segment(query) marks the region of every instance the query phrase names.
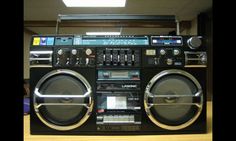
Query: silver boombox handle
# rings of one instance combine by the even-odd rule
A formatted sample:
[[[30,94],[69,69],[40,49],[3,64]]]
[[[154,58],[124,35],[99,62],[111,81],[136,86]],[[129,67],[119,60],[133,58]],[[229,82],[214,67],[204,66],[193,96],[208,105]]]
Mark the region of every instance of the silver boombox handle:
[[[179,22],[174,15],[139,15],[121,14],[67,14],[69,15],[58,14],[58,16],[56,24],[56,34],[59,34],[59,27],[61,22],[64,21],[83,21],[87,22],[91,21],[92,22],[96,21],[97,22],[112,21],[116,21],[123,22],[121,21],[130,22],[153,22],[153,25],[155,24],[155,21],[158,25],[158,22],[164,22],[172,24],[176,24],[176,34],[179,35]],[[151,28],[156,27],[160,27],[160,25],[154,26],[146,25],[148,26],[144,26],[142,27]],[[122,28],[122,25],[121,26]]]

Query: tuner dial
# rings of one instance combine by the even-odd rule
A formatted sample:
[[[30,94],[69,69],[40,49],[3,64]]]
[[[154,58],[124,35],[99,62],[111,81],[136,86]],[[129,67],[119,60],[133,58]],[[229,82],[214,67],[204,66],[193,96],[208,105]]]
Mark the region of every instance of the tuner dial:
[[[72,55],[76,55],[77,54],[77,50],[76,49],[72,49],[71,51]]]
[[[161,49],[160,52],[161,55],[165,55],[166,53],[167,52],[163,49]]]
[[[92,50],[90,49],[86,49],[86,52],[85,50],[86,55],[91,55],[92,54]]]
[[[57,52],[58,55],[62,55],[63,54],[63,50],[61,49],[60,48]]]
[[[188,39],[187,42],[188,46],[192,49],[196,49],[201,46],[202,42],[201,39],[200,39],[197,37],[192,37]]]

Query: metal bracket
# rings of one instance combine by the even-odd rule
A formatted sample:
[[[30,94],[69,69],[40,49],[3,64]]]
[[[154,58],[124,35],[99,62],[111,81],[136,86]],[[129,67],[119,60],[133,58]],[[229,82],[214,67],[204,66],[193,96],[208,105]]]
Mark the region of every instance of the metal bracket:
[[[176,19],[176,35],[180,35],[180,25],[178,24],[180,24],[178,19]]]
[[[60,17],[59,19],[58,17],[56,24],[56,34],[59,34],[59,24],[61,21]],[[60,16],[60,15],[61,14],[57,15]]]

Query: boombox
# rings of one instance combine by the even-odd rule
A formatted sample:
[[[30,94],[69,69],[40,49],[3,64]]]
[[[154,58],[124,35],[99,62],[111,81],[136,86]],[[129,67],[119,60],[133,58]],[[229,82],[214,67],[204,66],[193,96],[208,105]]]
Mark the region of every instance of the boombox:
[[[32,37],[30,48],[30,87],[31,91],[30,100],[31,111],[30,116],[30,128],[31,134],[40,134],[89,135],[138,134],[173,134],[196,133],[206,133],[206,83],[207,51],[205,42],[202,36],[184,36],[134,35],[104,36],[66,35],[37,35]]]

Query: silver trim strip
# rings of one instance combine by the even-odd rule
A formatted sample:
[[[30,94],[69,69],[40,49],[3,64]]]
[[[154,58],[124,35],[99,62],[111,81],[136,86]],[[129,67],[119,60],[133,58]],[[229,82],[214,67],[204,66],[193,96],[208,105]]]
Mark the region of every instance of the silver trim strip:
[[[207,67],[207,65],[185,65],[184,67],[188,68],[197,67]]]
[[[57,69],[59,70],[54,70],[48,73],[41,78],[36,85],[34,92],[33,101],[34,105],[34,109],[39,119],[47,126],[56,130],[64,131],[71,130],[77,128],[83,124],[90,116],[92,112],[94,103],[92,91],[92,89],[88,81],[80,74],[74,71],[66,69]],[[43,95],[39,93],[39,89],[44,82],[51,77],[55,76],[56,75],[62,75],[64,74],[71,75],[75,77],[83,83],[87,90],[87,92],[83,95],[82,96],[78,95]],[[87,112],[86,113],[82,118],[81,120],[80,120],[76,123],[72,125],[66,126],[62,126],[54,124],[48,121],[40,114],[39,109],[39,108],[44,105],[55,105],[53,106],[60,105],[74,105],[83,106],[87,108]],[[88,103],[73,103],[67,104],[69,103],[64,104],[60,103],[37,103],[36,99],[40,97],[53,98],[63,97],[70,98],[78,98],[89,97],[89,99]]]
[[[87,91],[84,95],[43,95],[39,93],[38,88],[35,88],[34,94],[39,97],[46,98],[82,98],[90,96],[91,91]]]
[[[153,98],[154,96],[154,98],[157,97],[155,98],[164,97],[199,97],[199,94],[200,96],[202,92],[200,89],[198,92],[193,95],[155,95],[152,93],[148,91],[146,93],[148,96]]]
[[[53,52],[54,51],[50,51],[46,50],[48,51],[30,51],[30,54],[52,54]]]
[[[71,105],[78,106],[83,106],[87,108],[88,108],[90,107],[86,104],[74,103],[42,103],[35,106],[39,109],[41,106],[47,105],[54,106],[62,105],[65,106],[73,106]]]
[[[52,67],[52,65],[30,65],[30,68],[41,67]]]
[[[135,121],[103,121],[103,123],[135,123]]]
[[[189,126],[196,121],[199,116],[201,113],[203,106],[203,96],[202,89],[199,82],[198,82],[196,78],[187,72],[182,70],[175,69],[171,69],[169,70],[165,70],[161,72],[156,75],[151,79],[146,87],[144,95],[144,106],[146,113],[149,118],[155,125],[168,130],[179,130],[185,128]],[[148,98],[150,97],[154,97],[152,93],[150,91],[154,84],[160,79],[164,76],[169,75],[171,74],[181,75],[190,79],[196,86],[198,90],[199,91],[192,96],[193,97],[200,97],[200,103],[180,103],[179,105],[192,105],[197,107],[198,109],[197,113],[188,121],[182,124],[175,126],[168,125],[161,122],[152,115],[150,108],[153,106],[154,106],[154,103],[148,103]],[[156,105],[170,105],[169,103],[167,104],[159,103],[155,104]],[[177,105],[176,103],[171,103],[171,105]],[[162,96],[154,96],[157,97],[162,97],[165,95],[160,95]],[[169,94],[168,97],[170,97]],[[176,95],[173,96],[176,97]],[[180,97],[182,97],[181,95]],[[183,97],[185,97],[184,95]]]
[[[196,60],[197,61],[202,59],[199,58],[188,58],[188,60]]]
[[[151,106],[149,106],[151,109],[152,106],[159,105],[169,106],[170,105],[194,105],[199,107],[199,103],[195,102],[197,103],[161,103],[149,104],[151,103],[147,104]]]
[[[49,58],[30,58],[30,61],[39,60],[50,60],[51,62],[52,58],[51,57]]]

